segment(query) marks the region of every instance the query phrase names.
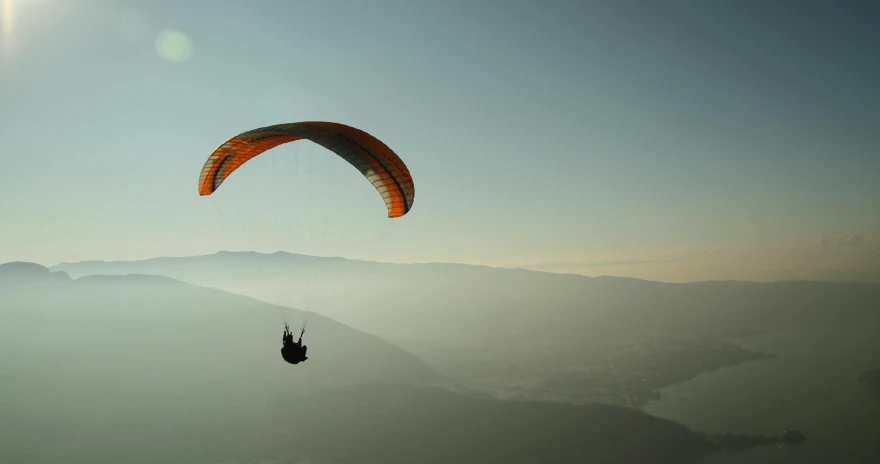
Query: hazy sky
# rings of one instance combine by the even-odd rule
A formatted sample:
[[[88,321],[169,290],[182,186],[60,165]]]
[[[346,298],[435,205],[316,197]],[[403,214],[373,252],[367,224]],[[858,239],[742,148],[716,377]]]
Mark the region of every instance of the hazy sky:
[[[793,269],[880,265],[874,239],[880,232],[880,52],[880,3],[812,1],[519,1],[509,0],[401,1],[0,0],[0,261],[25,260],[46,264],[87,259],[124,259],[209,253],[222,249],[273,249],[391,261],[450,261],[636,275],[643,261],[663,280],[685,279],[681,266],[661,267],[667,256],[735,254],[740,271],[771,259]],[[405,218],[387,220],[384,204],[366,180],[342,160],[306,141],[275,149],[234,174],[213,197],[198,197],[196,178],[211,150],[232,135],[263,125],[303,120],[330,120],[357,126],[384,140],[409,164],[417,186],[414,208]],[[731,261],[718,259],[690,268],[696,279],[730,272]],[[799,261],[758,251],[768,243],[780,249],[806,248]],[[834,257],[829,249],[844,250],[849,258]],[[750,250],[755,262],[732,250]]]

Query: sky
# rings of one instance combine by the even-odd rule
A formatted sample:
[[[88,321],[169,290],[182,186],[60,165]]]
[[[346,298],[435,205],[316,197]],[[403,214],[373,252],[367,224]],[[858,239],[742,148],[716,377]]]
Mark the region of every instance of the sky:
[[[817,273],[856,276],[880,270],[880,89],[880,6],[876,2],[774,1],[630,1],[400,0],[348,1],[0,0],[0,262],[23,260],[46,264],[94,259],[123,260],[212,253],[221,250],[285,251],[395,262],[456,262],[669,280],[809,278]],[[335,121],[361,128],[387,143],[408,164],[417,188],[413,208],[404,218],[388,219],[380,197],[355,169],[319,146],[300,141],[279,147],[248,163],[209,198],[197,195],[198,172],[212,150],[236,133],[266,125],[307,120]]]

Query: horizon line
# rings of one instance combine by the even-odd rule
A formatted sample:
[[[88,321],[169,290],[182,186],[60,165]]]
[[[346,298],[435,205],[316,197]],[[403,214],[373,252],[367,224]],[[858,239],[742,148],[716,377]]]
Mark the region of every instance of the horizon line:
[[[250,254],[266,256],[273,255],[293,255],[323,259],[337,259],[355,262],[394,265],[451,265],[475,267],[512,271],[522,271],[560,276],[569,276],[592,279],[599,278],[611,278],[656,283],[683,285],[716,282],[728,282],[758,284],[766,284],[792,282],[853,284],[878,284],[878,281],[866,280],[843,281],[835,280],[799,279],[765,280],[712,279],[689,281],[675,281],[653,280],[634,277],[612,275],[608,274],[592,275],[578,273],[543,270],[525,267],[508,267],[493,265],[459,262],[432,261],[424,262],[402,262],[369,260],[336,256],[303,254],[284,250],[277,250],[273,252],[263,252],[251,250],[219,250],[212,253],[175,256],[166,255],[147,258],[124,260],[105,260],[97,259],[67,262],[67,261],[45,266],[48,269],[65,265],[80,265],[90,263],[104,263],[127,264],[139,263],[164,259],[187,259],[214,256],[224,253],[233,254]]]

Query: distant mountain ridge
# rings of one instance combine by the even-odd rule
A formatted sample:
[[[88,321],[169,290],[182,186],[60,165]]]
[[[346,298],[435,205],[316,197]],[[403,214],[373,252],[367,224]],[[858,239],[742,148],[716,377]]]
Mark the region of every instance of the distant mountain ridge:
[[[542,275],[563,276],[580,279],[613,279],[671,285],[690,285],[723,282],[764,285],[787,282],[833,283],[840,284],[880,284],[870,280],[863,280],[848,282],[835,279],[783,279],[771,281],[755,281],[728,279],[722,280],[710,279],[688,282],[668,282],[637,278],[611,275],[601,275],[591,276],[577,273],[549,271],[519,267],[508,267],[439,261],[408,263],[400,263],[331,256],[320,256],[282,251],[267,253],[252,251],[230,251],[223,250],[213,253],[188,256],[163,256],[133,260],[89,260],[58,263],[47,267],[53,270],[60,271],[71,270],[82,275],[109,271],[130,266],[179,265],[186,262],[234,259],[243,262],[250,260],[283,259],[302,262],[345,263],[369,266],[377,266],[444,267],[449,269],[464,268],[529,273]]]
[[[0,264],[0,279],[10,280],[14,279],[19,280],[26,280],[49,279],[59,281],[70,280],[70,276],[65,271],[57,271],[53,272],[48,268],[38,264],[29,262],[9,262]]]
[[[673,327],[684,322],[701,324],[703,329],[719,332],[717,318],[721,313],[730,327],[722,333],[753,329],[755,316],[778,324],[788,318],[801,319],[820,315],[830,302],[842,313],[864,313],[866,306],[861,301],[880,301],[880,283],[843,283],[819,281],[781,281],[777,282],[709,281],[689,283],[669,283],[617,277],[598,277],[447,263],[399,264],[309,256],[289,253],[223,252],[192,257],[163,257],[140,261],[61,263],[50,269],[75,275],[140,273],[164,275],[188,282],[223,289],[275,303],[285,295],[290,306],[307,307],[336,318],[362,330],[390,337],[468,343],[496,333],[503,337],[528,336],[519,329],[511,333],[502,328],[525,327],[535,328],[561,323],[589,328],[613,321],[617,326],[632,318]]]

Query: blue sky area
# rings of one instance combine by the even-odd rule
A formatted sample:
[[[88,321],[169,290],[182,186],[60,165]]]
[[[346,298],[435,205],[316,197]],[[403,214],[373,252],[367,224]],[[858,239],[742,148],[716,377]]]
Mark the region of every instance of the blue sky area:
[[[278,250],[400,262],[449,261],[679,280],[728,275],[734,264],[718,255],[737,256],[741,278],[762,278],[758,269],[816,269],[878,266],[880,222],[880,53],[880,3],[809,1],[523,1],[507,0],[397,1],[19,0],[0,0],[0,261],[25,260],[46,264],[91,259],[113,260],[211,253],[223,249]],[[387,220],[382,199],[355,169],[319,146],[300,141],[268,152],[238,171],[211,197],[197,196],[197,174],[210,152],[228,137],[259,126],[306,120],[329,120],[356,126],[382,139],[408,163],[416,183],[415,206],[405,218]],[[658,268],[672,256],[717,256],[688,266]]]

